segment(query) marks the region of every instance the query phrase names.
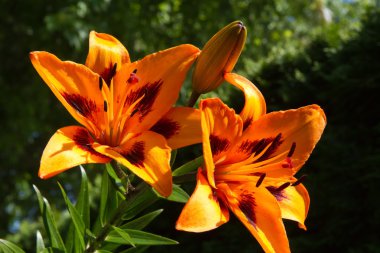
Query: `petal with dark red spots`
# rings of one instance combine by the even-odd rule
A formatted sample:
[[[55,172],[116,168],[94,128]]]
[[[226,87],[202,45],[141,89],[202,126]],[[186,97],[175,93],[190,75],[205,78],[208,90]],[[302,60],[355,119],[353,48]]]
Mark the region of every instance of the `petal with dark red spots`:
[[[169,166],[171,150],[167,145],[165,138],[158,134],[150,131],[146,131],[131,138],[127,138],[117,147],[111,147],[104,145],[99,145],[101,144],[94,145],[94,149],[98,152],[110,157],[114,159],[125,166],[135,174],[153,187],[162,195],[166,197],[170,195],[172,191],[172,178],[170,164]]]
[[[33,52],[29,55],[33,65],[42,78],[60,101],[77,121],[91,131],[93,135],[97,136],[100,135],[100,129],[104,128],[105,121],[103,109],[104,105],[104,99],[102,93],[98,88],[99,84],[99,76],[83,65],[68,61],[62,61],[52,54],[45,52]]]
[[[266,253],[267,252],[290,252],[288,240],[281,217],[281,212],[276,200],[264,187],[255,187],[255,183],[237,184],[228,185],[223,183],[217,185],[218,191],[223,193],[232,211],[258,241]]]
[[[183,209],[176,223],[176,229],[181,230],[192,232],[202,232],[211,230],[216,228],[225,223],[229,220],[229,212],[224,203],[219,200],[216,194],[208,183],[206,177],[202,173],[200,168],[197,175],[197,184],[195,190]]]
[[[60,129],[52,136],[44,150],[41,161],[39,172],[39,176],[45,179],[53,176],[73,167],[83,164],[94,163],[106,163],[112,160],[108,157],[99,153],[93,149],[94,141],[89,133],[85,128],[77,126],[69,126]]]
[[[201,117],[202,137],[204,159],[208,180],[211,186],[215,187],[214,172],[215,168],[215,164],[223,164],[223,161],[228,154],[229,148],[233,146],[235,139],[239,138],[242,132],[243,125],[240,117],[231,109],[222,103],[220,99],[214,98],[216,99],[205,99],[200,102]]]
[[[163,116],[151,129],[151,130],[160,134],[164,136],[167,140],[168,144],[172,149],[175,149],[202,142],[201,134],[200,111],[197,109],[186,107],[172,107],[170,111]]]
[[[128,111],[130,106],[135,105],[136,112],[125,124],[127,132],[139,132],[150,129],[154,125],[169,111],[177,99],[184,80],[189,69],[199,53],[199,49],[191,45],[181,45],[149,55],[138,61],[124,65],[114,78],[114,82],[116,94],[120,94],[120,105],[125,107],[122,111]],[[128,82],[133,72],[138,82]],[[141,98],[140,102],[134,105],[134,101]]]
[[[130,62],[129,54],[125,47],[117,39],[110,35],[103,33],[98,33],[91,30],[89,38],[89,50],[85,65],[95,72],[99,74],[109,86],[112,79],[116,73],[116,71],[120,69],[123,64]]]

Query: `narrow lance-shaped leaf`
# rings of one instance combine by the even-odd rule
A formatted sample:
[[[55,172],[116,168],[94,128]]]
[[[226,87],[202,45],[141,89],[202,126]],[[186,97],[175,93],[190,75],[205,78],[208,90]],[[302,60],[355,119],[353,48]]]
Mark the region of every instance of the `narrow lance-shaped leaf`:
[[[36,253],[40,253],[41,252],[45,249],[45,245],[41,234],[40,231],[37,231],[36,234]]]
[[[132,229],[141,230],[147,226],[151,222],[160,214],[162,213],[163,209],[159,209],[159,210],[154,211],[144,215],[125,224],[120,227],[120,228],[125,229]]]
[[[116,227],[112,226],[114,227],[112,227],[115,232],[128,244],[133,245],[131,246],[135,247],[135,245],[132,240],[132,239],[127,232],[126,233],[123,229]]]
[[[38,189],[35,185],[33,185],[34,189],[36,192],[43,219],[45,229],[47,233],[49,239],[52,246],[53,247],[63,251],[64,252],[66,252],[66,249],[54,219],[53,216],[50,206],[47,200],[43,197]]]
[[[199,156],[201,157],[196,158],[174,170],[172,174],[174,177],[184,175],[190,172],[194,171],[202,165],[203,161],[203,156]]]
[[[146,251],[150,246],[136,246],[138,247],[133,247],[120,252],[121,253],[142,253]]]
[[[75,207],[74,206],[68,198],[67,195],[62,186],[59,182],[58,184],[60,188],[66,204],[68,208],[69,212],[75,228],[75,232],[79,235],[72,239],[77,240],[79,240],[81,247],[82,250],[86,249],[85,248],[84,236],[85,232],[85,227],[84,223]]]
[[[190,197],[179,185],[173,185],[173,188],[172,193],[169,197],[165,198],[165,199],[176,202],[182,203],[186,203]],[[155,191],[155,192],[159,197],[163,198],[165,197],[160,196],[158,192]]]
[[[25,251],[20,248],[20,247],[13,243],[3,239],[0,239],[0,250],[1,248],[4,252],[19,253],[25,253]]]
[[[81,166],[80,165],[81,173],[81,185],[79,194],[77,199],[76,208],[84,223],[85,227],[85,228],[89,228],[90,224],[90,215],[89,194],[89,190],[88,192],[89,184],[88,179],[85,171],[83,167]]]
[[[131,238],[131,241],[136,245],[169,245],[178,244],[178,242],[174,240],[161,236],[150,233],[137,230],[127,229],[122,229],[127,233],[128,233]],[[109,242],[120,244],[129,244],[124,239],[119,236],[116,236],[110,235],[106,237],[106,241]]]

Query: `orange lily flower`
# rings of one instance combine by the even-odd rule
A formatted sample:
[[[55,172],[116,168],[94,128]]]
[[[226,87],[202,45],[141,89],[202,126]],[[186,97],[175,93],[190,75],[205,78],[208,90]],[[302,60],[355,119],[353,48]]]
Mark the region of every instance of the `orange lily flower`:
[[[258,108],[259,115],[245,127],[243,119],[218,99],[207,99],[200,102],[204,163],[203,168],[198,168],[197,179],[197,184],[194,192],[182,211],[176,225],[176,229],[194,232],[201,232],[211,230],[229,221],[229,210],[231,210],[257,240],[266,252],[290,252],[289,245],[283,223],[282,218],[293,220],[299,223],[300,227],[306,229],[304,222],[307,215],[310,202],[308,192],[301,182],[303,177],[297,180],[294,175],[306,161],[320,138],[326,124],[326,118],[322,109],[316,105],[312,105],[293,110],[281,111],[263,115],[264,108]]]
[[[172,108],[178,97],[179,92],[188,70],[199,53],[199,49],[191,45],[182,45],[149,55],[138,61],[131,62],[128,51],[116,38],[106,34],[91,32],[89,50],[85,65],[78,64],[70,61],[62,61],[52,54],[45,52],[30,52],[30,58],[34,67],[56,96],[69,112],[82,126],[69,126],[61,128],[52,136],[43,153],[39,173],[40,178],[48,178],[80,164],[95,163],[108,163],[113,159],[122,164],[153,187],[163,196],[169,196],[172,190],[172,177],[169,163],[171,149],[167,143],[172,143],[171,147],[175,148],[198,142],[198,138],[189,136],[190,130],[200,128],[195,126],[200,114],[197,110],[186,108]]]

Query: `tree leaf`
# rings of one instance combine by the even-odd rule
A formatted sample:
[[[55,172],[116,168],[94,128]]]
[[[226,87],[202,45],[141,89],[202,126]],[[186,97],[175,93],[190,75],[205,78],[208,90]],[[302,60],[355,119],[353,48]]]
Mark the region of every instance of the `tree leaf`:
[[[160,214],[162,213],[163,209],[159,209],[159,210],[154,211],[140,217],[125,224],[120,227],[122,229],[133,229],[140,230],[144,228]]]
[[[122,229],[127,233],[128,233],[131,238],[131,241],[136,245],[169,245],[178,244],[178,242],[168,238],[150,233],[137,230],[127,229]],[[109,242],[120,244],[129,244],[124,239],[119,236],[115,235],[109,235],[106,237],[106,241]]]
[[[36,235],[36,253],[40,253],[41,252],[45,249],[45,245],[41,234],[40,231],[37,230]]]
[[[203,161],[203,156],[199,156],[201,157],[196,158],[174,170],[172,173],[173,178],[174,177],[184,175],[190,172],[194,171],[202,165]]]
[[[77,236],[72,239],[77,240],[79,240],[81,247],[82,251],[84,251],[85,247],[84,237],[85,231],[85,226],[83,221],[80,215],[77,210],[68,198],[66,193],[64,189],[60,183],[58,183],[58,184],[60,188],[66,204],[68,208],[70,215],[71,218],[74,225]],[[80,249],[75,249],[78,250]]]
[[[66,252],[66,249],[59,232],[49,204],[47,200],[43,197],[38,189],[35,185],[33,185],[34,189],[36,192],[39,203],[40,208],[43,219],[44,225],[46,231],[52,247],[62,250],[64,252]]]
[[[112,225],[113,230],[124,240],[125,240],[126,243],[132,245],[134,248],[135,246],[135,245],[132,240],[128,233],[123,230],[123,229],[113,226]]]
[[[20,247],[13,243],[3,239],[0,239],[0,247],[5,253],[9,252],[12,253],[25,253],[25,251],[20,248]]]

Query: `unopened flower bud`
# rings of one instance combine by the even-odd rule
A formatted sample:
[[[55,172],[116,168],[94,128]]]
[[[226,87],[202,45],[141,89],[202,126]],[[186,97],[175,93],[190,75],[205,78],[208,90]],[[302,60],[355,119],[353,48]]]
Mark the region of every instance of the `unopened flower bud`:
[[[247,34],[245,27],[241,21],[235,21],[226,26],[218,32],[207,42],[197,60],[193,75],[192,82],[193,91],[199,94],[204,94],[217,88],[223,81],[223,74],[227,72],[231,72],[235,65],[239,57],[244,46]]]

